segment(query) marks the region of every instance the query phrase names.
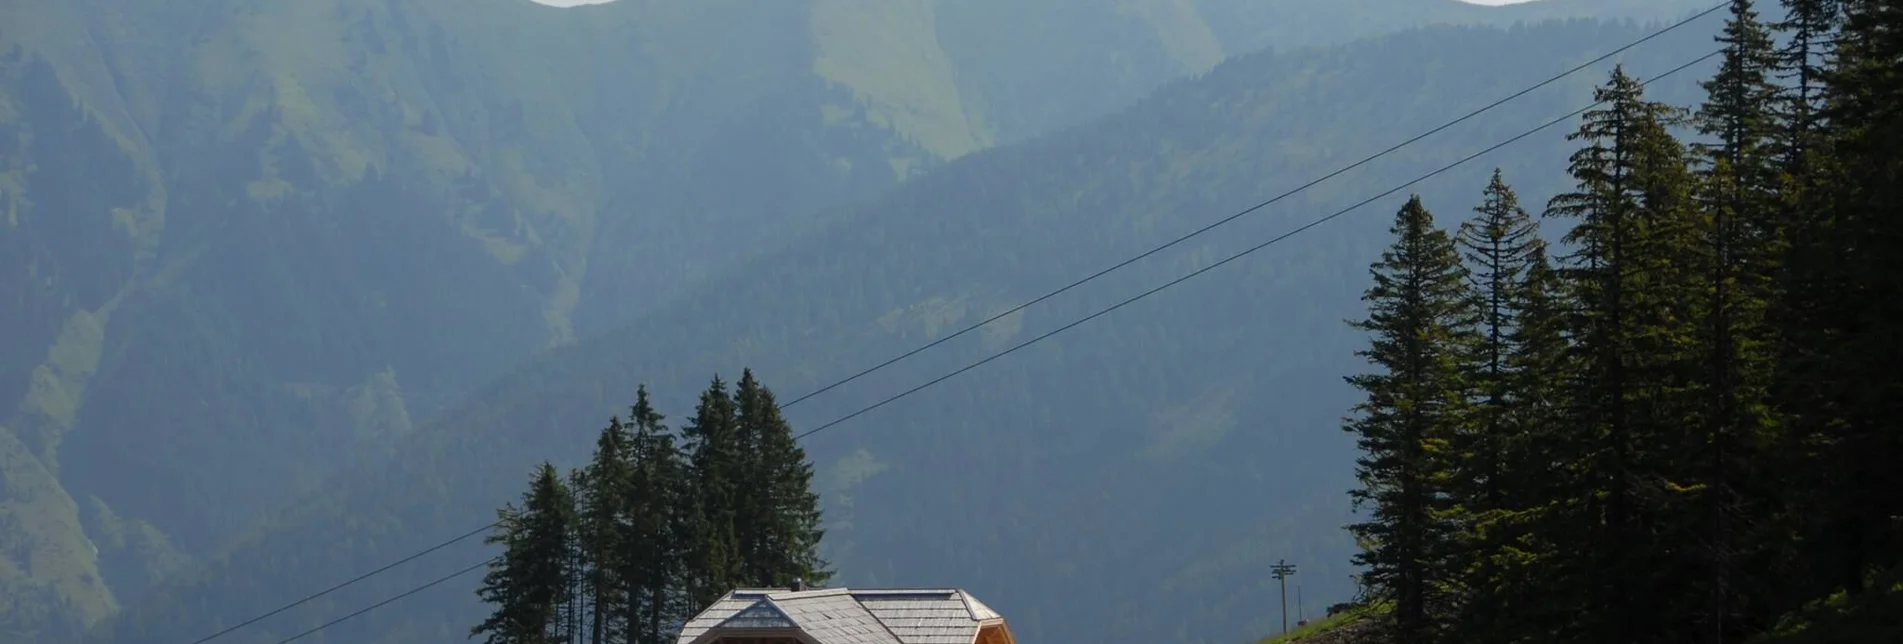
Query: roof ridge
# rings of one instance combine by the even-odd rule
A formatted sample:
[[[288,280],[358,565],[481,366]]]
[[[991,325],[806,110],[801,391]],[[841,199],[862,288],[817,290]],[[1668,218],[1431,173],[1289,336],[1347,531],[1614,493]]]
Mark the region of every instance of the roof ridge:
[[[879,587],[875,588],[856,588],[850,589],[853,594],[906,594],[929,593],[956,594],[962,592],[960,588],[950,587]]]
[[[843,595],[849,595],[853,592],[848,588],[840,587],[838,588],[827,588],[795,590],[785,589],[765,593],[765,597],[770,599],[777,598],[787,599],[813,597],[827,597]]]

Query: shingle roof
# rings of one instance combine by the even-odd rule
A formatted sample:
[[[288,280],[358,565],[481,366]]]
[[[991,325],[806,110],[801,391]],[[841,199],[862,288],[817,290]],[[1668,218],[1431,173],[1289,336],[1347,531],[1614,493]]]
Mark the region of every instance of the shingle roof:
[[[1002,620],[1002,616],[960,589],[853,589],[842,588],[799,591],[755,589],[738,589],[721,598],[683,626],[676,644],[691,644],[711,629],[799,629],[820,644],[971,644],[980,626]]]

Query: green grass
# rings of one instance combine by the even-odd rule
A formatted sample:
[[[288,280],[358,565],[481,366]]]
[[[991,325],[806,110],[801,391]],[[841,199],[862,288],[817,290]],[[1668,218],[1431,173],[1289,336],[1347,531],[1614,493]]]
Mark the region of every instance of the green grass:
[[[1388,611],[1388,605],[1383,603],[1349,609],[1325,618],[1294,629],[1285,634],[1270,637],[1259,640],[1257,644],[1283,644],[1297,642],[1311,642],[1319,640],[1323,635],[1340,632],[1343,628],[1374,618]]]
[[[89,626],[119,609],[112,592],[105,586],[92,545],[81,531],[77,505],[48,470],[7,427],[0,426],[0,491],[0,528],[5,528],[6,550],[0,553],[0,636],[9,632],[36,633],[55,620],[70,619]],[[65,613],[50,617],[41,598],[55,598],[65,603]],[[1,636],[0,640],[17,641]]]
[[[952,62],[938,44],[932,7],[919,1],[882,4],[871,10],[858,3],[827,0],[814,4],[810,19],[812,36],[820,51],[812,65],[816,75],[852,89],[857,98],[867,104],[874,124],[887,127],[944,159],[953,159],[990,146],[993,139],[973,114],[967,114]],[[903,179],[905,169],[895,168]]]

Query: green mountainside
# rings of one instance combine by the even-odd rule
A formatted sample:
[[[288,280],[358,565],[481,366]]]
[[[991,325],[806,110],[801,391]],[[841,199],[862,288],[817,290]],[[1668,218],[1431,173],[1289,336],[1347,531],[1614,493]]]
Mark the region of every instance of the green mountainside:
[[[935,158],[898,129],[875,127],[849,91],[812,73],[804,34],[781,26],[798,15],[711,3],[645,17],[632,6],[587,16],[519,3],[338,2],[31,3],[7,6],[5,112],[7,239],[8,285],[26,305],[8,308],[4,396],[19,403],[4,417],[8,488],[46,492],[8,496],[8,521],[22,524],[28,585],[51,584],[91,622],[162,573],[177,553],[206,553],[346,464],[376,457],[414,421],[545,347],[572,341],[592,254],[604,254],[610,271],[669,266],[691,273],[724,258],[697,247],[694,230],[628,230],[642,222],[666,222],[684,205],[639,197],[669,168],[695,178],[705,199],[717,173],[776,179],[762,188],[797,212],[888,186],[903,178],[894,168],[927,167]],[[711,227],[761,228],[772,222],[744,199],[699,202]],[[748,123],[753,155],[737,154],[728,122]],[[116,531],[138,536],[118,549],[95,542]],[[595,58],[620,61],[613,69],[584,63]]]
[[[750,365],[787,400],[1369,154],[1642,35],[1639,25],[1581,21],[1508,29],[1437,26],[1314,51],[1258,54],[1231,60],[1093,124],[967,155],[880,197],[793,229],[753,256],[617,331],[545,353],[399,441],[392,460],[355,467],[205,565],[175,577],[97,633],[101,641],[140,643],[195,638],[487,522],[540,458],[577,463],[597,431],[643,381],[677,421],[707,377]],[[986,598],[1024,639],[1231,641],[1267,630],[1268,564],[1283,558],[1302,565],[1301,581],[1315,606],[1349,595],[1346,490],[1352,453],[1338,420],[1353,398],[1338,376],[1354,371],[1357,336],[1340,322],[1357,314],[1366,264],[1383,243],[1384,218],[1361,212],[808,439],[828,504],[827,552],[843,585],[958,585]],[[1605,69],[1577,75],[1202,238],[787,411],[797,430],[808,429],[1052,328],[1584,105]],[[480,613],[465,577],[323,632],[327,642],[456,641]],[[222,642],[272,642],[482,559],[488,551],[471,540],[228,636]],[[1493,166],[1504,167],[1530,203],[1562,189],[1566,128],[1559,127],[1416,188],[1447,211],[1475,202]],[[1665,36],[1623,57],[1635,74],[1652,75],[1709,52],[1714,22]],[[1690,101],[1701,68],[1652,89],[1662,100]]]

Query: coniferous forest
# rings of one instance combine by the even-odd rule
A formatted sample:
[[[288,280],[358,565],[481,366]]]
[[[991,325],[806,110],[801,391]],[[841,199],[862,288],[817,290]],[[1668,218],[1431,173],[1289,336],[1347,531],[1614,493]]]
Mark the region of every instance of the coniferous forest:
[[[1897,334],[1903,288],[1903,4],[1890,0],[1785,0],[1788,20],[1768,22],[1750,0],[1736,0],[1722,35],[1723,57],[1702,105],[1687,109],[1647,100],[1640,82],[1619,69],[1596,93],[1602,103],[1582,117],[1569,167],[1575,186],[1532,216],[1510,188],[1511,169],[1496,173],[1474,214],[1452,230],[1442,228],[1418,196],[1400,210],[1366,293],[1369,373],[1349,380],[1367,396],[1345,423],[1362,450],[1353,498],[1366,520],[1349,528],[1361,544],[1362,585],[1380,611],[1381,642],[1897,642],[1903,621],[1903,341]],[[1549,246],[1542,224],[1565,233]]]
[[[681,623],[733,588],[824,583],[833,573],[817,552],[822,535],[818,497],[811,489],[812,468],[772,395],[747,369],[731,393],[718,375],[701,395],[693,417],[675,434],[641,386],[625,421],[615,416],[601,432],[591,461],[565,475],[546,461],[535,471],[520,504],[498,509],[499,522],[486,542],[502,545],[504,552],[491,562],[478,594],[494,611],[469,633],[490,644],[541,642],[656,644],[672,643]]]

